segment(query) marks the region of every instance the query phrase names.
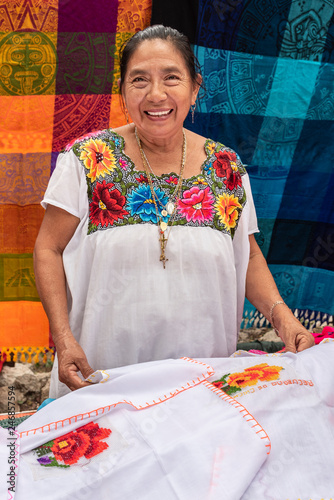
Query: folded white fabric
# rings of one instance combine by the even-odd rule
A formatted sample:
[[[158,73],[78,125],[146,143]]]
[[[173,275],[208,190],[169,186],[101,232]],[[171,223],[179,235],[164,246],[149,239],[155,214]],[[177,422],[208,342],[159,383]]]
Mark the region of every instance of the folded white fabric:
[[[263,500],[330,500],[334,492],[334,393],[334,341],[325,342],[299,354],[253,355],[240,351],[230,358],[194,360],[189,359],[157,361],[95,373],[94,379],[101,382],[67,395],[49,404],[20,425],[20,457],[15,487],[15,500],[57,499],[86,500],[96,497],[100,499],[169,500]],[[3,454],[4,441],[0,442],[0,458]]]
[[[268,455],[270,443],[266,433],[244,407],[205,380],[214,372],[208,364],[183,359],[158,362],[131,367],[128,374],[125,369],[115,370],[107,383],[94,385],[68,395],[52,403],[18,426],[21,436],[20,449],[21,455],[15,500],[58,499],[89,499],[95,496],[101,499],[193,499],[239,499],[249,485]]]
[[[243,351],[235,353],[233,357],[223,360],[211,360],[211,364],[215,371],[215,375],[210,380],[224,379],[223,388],[247,408],[266,430],[271,440],[271,453],[241,500],[269,499],[280,500],[329,500],[334,498],[334,341],[329,339],[316,346],[297,354],[288,353],[256,356]]]

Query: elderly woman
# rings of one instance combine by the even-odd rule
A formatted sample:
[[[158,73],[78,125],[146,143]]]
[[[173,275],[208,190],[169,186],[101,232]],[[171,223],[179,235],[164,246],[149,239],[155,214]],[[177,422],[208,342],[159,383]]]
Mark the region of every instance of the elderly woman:
[[[120,91],[132,123],[119,128],[95,132],[72,142],[59,158],[42,203],[47,210],[35,246],[35,270],[37,287],[48,317],[57,352],[52,375],[50,397],[56,397],[85,385],[78,372],[85,378],[95,370],[160,359],[186,356],[203,358],[228,356],[235,350],[245,296],[275,325],[288,350],[301,351],[313,344],[313,337],[297,320],[282,299],[254,237],[257,224],[248,176],[237,154],[227,146],[184,129],[183,124],[189,110],[194,108],[202,80],[187,38],[174,29],[154,25],[134,35],[127,43],[121,55]]]

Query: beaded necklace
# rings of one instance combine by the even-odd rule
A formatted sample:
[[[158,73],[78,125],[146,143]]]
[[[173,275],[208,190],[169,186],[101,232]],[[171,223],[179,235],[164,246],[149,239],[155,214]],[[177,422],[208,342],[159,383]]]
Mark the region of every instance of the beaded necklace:
[[[183,137],[182,154],[180,172],[178,182],[172,195],[165,206],[155,194],[151,174],[151,172],[159,186],[161,186],[151,167],[144,151],[143,150],[141,142],[137,132],[137,128],[135,126],[135,135],[147,177],[153,201],[155,207],[158,224],[160,248],[161,251],[160,256],[160,261],[162,261],[164,269],[168,260],[166,257],[165,252],[173,221],[176,214],[176,205],[179,198],[179,194],[182,186],[183,177],[183,173],[186,161],[186,156],[187,144],[185,132],[183,128]],[[171,216],[168,222],[163,221],[161,217],[166,217],[167,215]],[[162,206],[161,215],[159,214],[158,204]],[[169,226],[169,232],[166,238],[165,232]]]

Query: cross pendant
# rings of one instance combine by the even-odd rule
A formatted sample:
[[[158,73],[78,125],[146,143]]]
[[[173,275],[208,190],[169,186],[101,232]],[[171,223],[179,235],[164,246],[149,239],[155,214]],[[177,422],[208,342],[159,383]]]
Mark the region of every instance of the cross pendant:
[[[165,265],[168,260],[165,255],[165,250],[168,239],[166,238],[165,237],[164,231],[160,231],[160,238],[159,236],[161,250],[160,259],[163,263],[163,266],[165,270]]]

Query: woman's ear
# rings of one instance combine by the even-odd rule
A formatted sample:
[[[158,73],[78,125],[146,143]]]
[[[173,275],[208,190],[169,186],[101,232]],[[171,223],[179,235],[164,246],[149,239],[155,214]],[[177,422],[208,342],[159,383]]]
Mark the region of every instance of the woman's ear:
[[[117,81],[117,85],[120,91],[120,86],[121,80],[120,77]]]

